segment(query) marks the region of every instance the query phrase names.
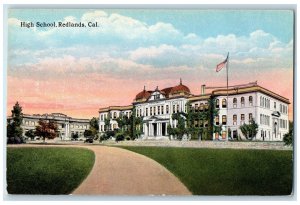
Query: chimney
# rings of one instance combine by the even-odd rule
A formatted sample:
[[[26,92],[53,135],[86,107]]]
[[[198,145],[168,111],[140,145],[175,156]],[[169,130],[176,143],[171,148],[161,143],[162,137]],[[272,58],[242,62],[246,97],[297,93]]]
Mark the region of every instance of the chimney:
[[[204,95],[205,93],[206,85],[204,84],[202,85],[201,86],[201,95]]]

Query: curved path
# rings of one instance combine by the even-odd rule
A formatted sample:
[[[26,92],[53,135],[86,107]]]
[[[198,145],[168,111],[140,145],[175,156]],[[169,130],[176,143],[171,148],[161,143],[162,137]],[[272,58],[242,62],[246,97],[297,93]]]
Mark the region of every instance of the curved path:
[[[192,195],[189,191],[176,177],[160,164],[153,160],[142,155],[126,150],[120,148],[100,146],[83,146],[94,151],[96,157],[94,166],[88,177],[83,182],[72,194],[76,195],[80,194],[81,195]]]

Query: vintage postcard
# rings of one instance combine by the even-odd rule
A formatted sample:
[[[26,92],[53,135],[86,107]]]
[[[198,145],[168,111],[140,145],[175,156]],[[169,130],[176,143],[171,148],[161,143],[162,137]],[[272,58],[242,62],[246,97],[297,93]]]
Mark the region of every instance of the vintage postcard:
[[[294,10],[250,9],[203,9],[199,8],[141,9],[85,9],[9,8],[7,12],[7,93],[6,134],[7,140],[6,179],[8,195],[137,196],[284,196],[293,197],[294,164],[293,155],[293,124],[294,98],[293,94],[294,48]]]

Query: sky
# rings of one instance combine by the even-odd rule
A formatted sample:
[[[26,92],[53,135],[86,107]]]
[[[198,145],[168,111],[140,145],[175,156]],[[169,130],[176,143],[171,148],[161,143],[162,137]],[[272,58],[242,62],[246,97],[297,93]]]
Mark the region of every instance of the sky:
[[[202,83],[208,86],[226,86],[226,73],[224,69],[216,74],[215,69],[217,64],[224,60],[229,51],[229,85],[242,84],[255,81],[260,85],[293,101],[293,51],[294,41],[293,20],[294,16],[293,12],[288,10],[206,10],[192,9],[186,10],[164,9],[109,9],[99,10],[77,9],[10,9],[8,13],[7,90],[7,116],[17,100],[23,108],[23,113],[30,114],[38,114],[60,112],[73,117],[84,118],[90,118],[98,115],[99,108],[114,105],[127,105],[131,104],[136,94],[143,90],[145,84],[146,89],[153,90],[157,86],[161,89],[179,84],[180,77],[193,94],[199,94]],[[45,28],[35,27],[31,28],[21,27],[21,22],[83,22],[98,22],[99,27],[69,28],[51,27]],[[292,120],[293,103],[289,107],[289,116]]]

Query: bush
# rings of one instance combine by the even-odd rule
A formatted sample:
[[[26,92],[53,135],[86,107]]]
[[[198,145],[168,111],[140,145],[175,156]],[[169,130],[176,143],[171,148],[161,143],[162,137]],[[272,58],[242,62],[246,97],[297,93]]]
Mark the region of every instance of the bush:
[[[283,140],[286,146],[287,145],[292,145],[293,141],[293,133],[290,131],[289,133],[285,134]]]
[[[25,139],[22,137],[10,137],[9,139],[8,137],[7,144],[19,144],[26,143]]]
[[[118,134],[120,135],[116,135],[116,142],[120,141],[124,141],[125,138],[123,134]]]

